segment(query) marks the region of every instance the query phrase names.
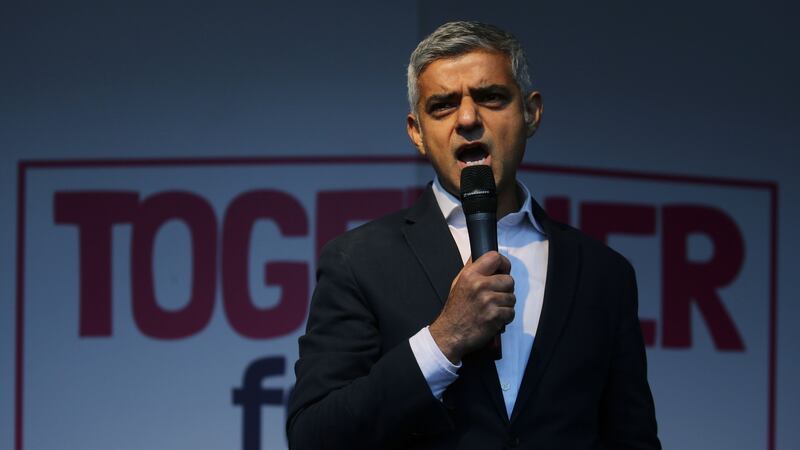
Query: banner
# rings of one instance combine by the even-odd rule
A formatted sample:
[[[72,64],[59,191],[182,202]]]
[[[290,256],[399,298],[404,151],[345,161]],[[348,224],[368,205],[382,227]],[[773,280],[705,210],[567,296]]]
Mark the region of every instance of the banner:
[[[333,237],[364,222],[410,205],[434,174],[425,160],[400,156],[21,161],[19,166],[18,215],[15,419],[16,449],[80,448],[85,450],[162,448],[285,449],[285,404],[294,382],[293,365],[297,357],[297,339],[303,333],[319,249]],[[518,175],[553,217],[581,229],[625,255],[636,268],[639,286],[639,312],[648,352],[649,376],[656,403],[660,437],[665,448],[774,448],[777,187],[764,182],[523,164]]]

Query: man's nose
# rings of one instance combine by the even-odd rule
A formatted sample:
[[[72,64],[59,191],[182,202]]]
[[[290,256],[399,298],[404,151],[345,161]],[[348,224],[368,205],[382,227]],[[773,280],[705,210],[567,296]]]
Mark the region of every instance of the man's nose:
[[[481,125],[479,113],[477,106],[470,97],[464,97],[460,103],[457,115],[457,125],[459,129],[465,130],[470,130],[480,126]]]

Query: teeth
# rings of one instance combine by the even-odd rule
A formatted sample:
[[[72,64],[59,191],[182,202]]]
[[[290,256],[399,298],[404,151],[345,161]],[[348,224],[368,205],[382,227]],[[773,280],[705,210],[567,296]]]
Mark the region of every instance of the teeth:
[[[466,162],[466,164],[467,166],[480,165],[486,162],[486,157],[485,157],[481,159],[476,161],[472,161]]]

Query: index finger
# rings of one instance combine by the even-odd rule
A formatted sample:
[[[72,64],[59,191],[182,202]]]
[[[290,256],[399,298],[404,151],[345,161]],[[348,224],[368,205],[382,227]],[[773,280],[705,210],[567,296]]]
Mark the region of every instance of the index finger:
[[[496,268],[496,273],[506,274],[510,274],[511,267],[511,263],[509,259],[507,257],[503,255],[498,253],[500,257],[500,265],[499,263],[497,270]]]

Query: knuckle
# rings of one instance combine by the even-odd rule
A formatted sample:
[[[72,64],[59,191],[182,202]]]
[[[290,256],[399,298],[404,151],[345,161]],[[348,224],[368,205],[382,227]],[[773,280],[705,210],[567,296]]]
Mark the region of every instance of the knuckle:
[[[489,251],[491,252],[487,252],[484,256],[485,256],[488,263],[496,264],[497,263],[499,258],[502,258],[502,254],[501,256],[497,251]]]
[[[515,317],[515,311],[512,309],[510,309],[507,319],[506,323],[509,323],[513,321]]]
[[[485,281],[480,278],[474,278],[470,280],[470,288],[475,291],[480,291],[484,290],[484,287]]]
[[[508,274],[510,272],[512,265],[511,261],[507,258],[503,256],[505,268]]]

